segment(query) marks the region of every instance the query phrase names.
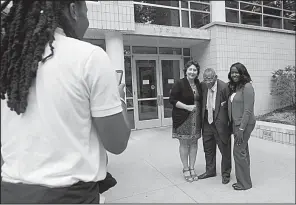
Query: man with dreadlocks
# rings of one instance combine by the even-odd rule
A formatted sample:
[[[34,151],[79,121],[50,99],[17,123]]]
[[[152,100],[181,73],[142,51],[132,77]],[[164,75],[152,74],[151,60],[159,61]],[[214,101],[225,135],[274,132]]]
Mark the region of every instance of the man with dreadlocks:
[[[64,1],[8,0],[1,4],[1,11],[6,8],[8,4],[12,3],[9,13],[3,21],[4,35],[1,41],[1,60],[0,83],[1,107],[1,149],[4,162],[1,173],[1,203],[99,203],[99,191],[98,182],[106,178],[106,150],[114,154],[121,154],[126,148],[130,134],[130,130],[127,119],[124,97],[123,84],[117,87],[116,73],[106,53],[100,48],[91,44],[81,41],[88,27],[87,8],[85,1],[63,0]]]

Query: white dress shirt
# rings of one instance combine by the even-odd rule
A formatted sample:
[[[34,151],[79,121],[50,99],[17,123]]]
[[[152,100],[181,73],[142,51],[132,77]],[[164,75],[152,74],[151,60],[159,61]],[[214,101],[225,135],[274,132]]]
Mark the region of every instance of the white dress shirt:
[[[210,100],[212,101],[213,109],[214,111],[215,109],[216,96],[217,92],[217,80],[211,89],[208,89],[207,98],[207,102],[209,101]],[[211,91],[213,92],[212,99],[210,99],[210,93]],[[208,110],[207,105],[209,104],[207,103],[206,107],[207,111]]]

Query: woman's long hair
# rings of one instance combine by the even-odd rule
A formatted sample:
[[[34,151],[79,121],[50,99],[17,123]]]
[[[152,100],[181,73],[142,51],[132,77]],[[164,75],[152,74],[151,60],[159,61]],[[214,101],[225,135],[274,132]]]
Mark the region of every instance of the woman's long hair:
[[[187,62],[183,70],[185,78],[187,75],[186,73],[188,69],[191,65],[194,65],[196,67],[197,71],[197,76],[194,80],[194,82],[197,88],[199,95],[200,102],[202,99],[202,92],[200,82],[198,78],[200,73],[200,66],[198,62],[194,60],[191,60]]]
[[[77,36],[68,19],[64,13],[65,8],[75,1],[56,1],[22,0],[6,0],[1,6],[1,12],[12,2],[12,6],[9,12],[1,22],[1,26],[4,30],[4,35],[1,41],[1,60],[0,83],[0,95],[1,99],[7,99],[7,106],[18,114],[24,113],[27,107],[27,99],[30,87],[36,76],[39,62],[44,63],[46,60],[54,55],[54,49],[53,44],[55,31],[58,26],[62,28],[68,37],[77,38]],[[49,44],[51,51],[51,55],[43,57],[44,50],[47,44]]]
[[[243,88],[245,84],[250,82],[252,81],[250,76],[245,66],[241,63],[238,62],[231,65],[230,70],[228,74],[228,80],[229,78],[228,86],[230,90],[230,95],[236,91],[237,90]],[[232,80],[231,75],[231,68],[233,67],[237,68],[238,72],[240,75],[239,81],[236,83]]]

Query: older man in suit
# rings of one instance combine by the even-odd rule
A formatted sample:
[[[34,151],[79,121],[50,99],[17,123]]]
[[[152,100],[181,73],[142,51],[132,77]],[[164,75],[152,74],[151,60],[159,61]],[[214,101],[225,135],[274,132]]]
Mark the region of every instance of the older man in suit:
[[[206,166],[206,172],[199,176],[198,179],[203,179],[216,176],[216,150],[217,144],[222,156],[221,170],[222,176],[222,184],[228,184],[230,180],[231,164],[231,132],[229,123],[228,112],[228,103],[227,105],[229,90],[227,84],[221,80],[219,80],[214,69],[208,67],[204,72],[203,77],[204,81],[202,83],[203,102],[202,103],[202,134],[204,150],[205,154]]]

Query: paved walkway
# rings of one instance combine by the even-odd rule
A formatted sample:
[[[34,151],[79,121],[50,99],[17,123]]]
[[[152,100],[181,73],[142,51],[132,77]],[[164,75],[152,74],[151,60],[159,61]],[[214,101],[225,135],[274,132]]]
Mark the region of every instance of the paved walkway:
[[[127,149],[124,153],[118,156],[109,154],[109,172],[117,179],[118,183],[114,188],[103,194],[106,198],[105,203],[238,203],[242,202],[247,203],[259,202],[260,203],[267,203],[271,202],[280,203],[295,203],[295,147],[268,141],[252,137],[250,140],[251,172],[253,183],[253,188],[246,191],[236,191],[230,186],[235,182],[234,167],[231,176],[231,182],[226,185],[221,184],[220,165],[221,156],[218,150],[217,155],[217,177],[198,181],[191,183],[185,182],[182,173],[182,168],[178,152],[178,141],[171,139],[171,128],[161,128],[136,131],[133,132]],[[200,139],[196,167],[197,174],[203,173],[205,169],[205,163],[202,142]]]

